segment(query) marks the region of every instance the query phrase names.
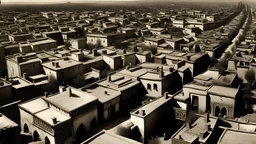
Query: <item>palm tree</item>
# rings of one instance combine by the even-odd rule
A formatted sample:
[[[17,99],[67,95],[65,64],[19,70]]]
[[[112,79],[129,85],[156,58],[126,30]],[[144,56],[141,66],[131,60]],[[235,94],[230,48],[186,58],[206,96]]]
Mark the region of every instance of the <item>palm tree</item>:
[[[252,87],[255,82],[255,71],[252,69],[248,69],[245,73],[245,78],[247,81],[250,88],[252,88]]]
[[[120,125],[121,126],[118,126],[116,130],[116,134],[121,135],[119,136],[129,137],[131,133],[131,130],[128,128],[124,126]]]
[[[246,110],[248,110],[248,106],[249,107],[252,96],[252,92],[251,91],[253,86],[255,82],[255,71],[252,69],[248,69],[245,73],[245,79],[246,79],[248,83],[243,90],[243,98]]]
[[[151,136],[151,139],[150,139],[148,144],[161,144],[161,142],[160,138],[156,136],[156,137]]]

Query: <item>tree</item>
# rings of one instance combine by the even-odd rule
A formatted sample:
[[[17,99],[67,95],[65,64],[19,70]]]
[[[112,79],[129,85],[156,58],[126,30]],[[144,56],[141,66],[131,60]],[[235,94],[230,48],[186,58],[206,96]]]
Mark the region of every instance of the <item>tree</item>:
[[[73,81],[75,82],[73,83],[79,87],[85,86],[87,84],[85,80],[83,75],[79,75],[75,77]]]
[[[93,44],[92,43],[88,43],[87,45],[87,49],[90,50],[94,49],[95,48],[97,47]]]
[[[228,63],[227,59],[221,59],[221,60],[217,62],[215,66],[219,71],[220,74],[223,74],[227,68],[228,64]]]
[[[121,126],[118,126],[116,130],[116,134],[121,135],[119,136],[129,137],[131,133],[131,130],[128,128],[124,126],[120,125]]]
[[[231,58],[232,54],[230,51],[227,51],[224,56],[225,59],[227,59]]]
[[[156,136],[156,137],[151,136],[151,139],[150,139],[148,144],[161,144],[161,139],[160,141],[159,137]]]
[[[49,76],[48,81],[48,83],[41,88],[46,92],[53,92],[53,93],[58,91],[58,83],[53,76]]]
[[[156,46],[154,45],[153,45],[149,47],[149,49],[153,55],[157,54],[157,50],[158,51]]]
[[[184,36],[183,29],[184,28],[174,27],[170,27],[168,31],[170,35],[171,34],[173,36],[180,37]]]
[[[221,28],[220,31],[220,33],[224,33],[224,28]]]
[[[217,63],[218,61],[218,60],[214,54],[210,59],[211,65],[213,65]]]
[[[250,88],[252,87],[255,81],[255,71],[252,69],[248,69],[245,73],[245,78],[247,81]]]
[[[252,35],[256,35],[256,28],[255,28],[252,33],[254,34]]]

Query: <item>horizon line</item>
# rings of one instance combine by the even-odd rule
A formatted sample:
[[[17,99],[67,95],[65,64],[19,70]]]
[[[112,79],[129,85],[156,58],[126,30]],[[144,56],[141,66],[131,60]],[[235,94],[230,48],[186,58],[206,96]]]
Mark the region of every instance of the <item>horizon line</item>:
[[[73,4],[90,3],[98,3],[102,2],[102,3],[106,2],[104,3],[111,2],[117,2],[117,1],[113,0],[102,1],[100,0],[96,0],[94,1],[77,1],[71,2],[73,1],[54,2],[2,2],[1,5],[8,5],[13,4],[17,5],[28,4],[33,4],[31,5],[36,4]],[[123,1],[118,1],[119,2],[141,2],[145,1],[150,2],[171,2],[169,3],[174,2],[189,2],[194,3],[194,2],[211,3],[229,3],[246,2],[255,2],[255,0],[251,0],[243,1],[239,0],[235,1],[212,1],[196,0],[191,1],[185,0],[155,0],[157,1],[149,0],[150,1],[144,0],[121,0]]]

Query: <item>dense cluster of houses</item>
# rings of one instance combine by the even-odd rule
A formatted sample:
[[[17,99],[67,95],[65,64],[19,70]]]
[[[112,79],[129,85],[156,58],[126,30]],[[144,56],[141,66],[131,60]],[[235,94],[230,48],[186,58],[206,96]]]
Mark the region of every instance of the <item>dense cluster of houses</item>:
[[[43,12],[37,14],[4,11],[0,13],[0,86],[0,143],[16,144],[23,143],[61,144],[82,143],[93,143],[144,144],[156,142],[160,143],[185,144],[195,143],[214,144],[238,144],[244,142],[251,144],[255,143],[256,113],[256,103],[254,86],[256,73],[256,64],[254,56],[256,48],[256,33],[253,32],[256,25],[255,9],[241,2],[231,8],[227,9],[222,9],[213,13],[196,10],[186,10],[176,11],[162,10],[151,12],[147,12],[143,10],[129,11],[97,11],[73,12]],[[106,123],[116,123],[110,130],[103,130]],[[124,115],[130,118],[118,123],[112,121],[118,119]],[[177,35],[177,30],[183,34]]]

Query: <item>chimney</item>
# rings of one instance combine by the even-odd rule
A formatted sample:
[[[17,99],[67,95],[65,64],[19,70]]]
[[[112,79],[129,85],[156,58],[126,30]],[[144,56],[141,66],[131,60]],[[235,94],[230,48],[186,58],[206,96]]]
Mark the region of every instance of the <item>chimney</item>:
[[[129,71],[130,66],[128,65],[125,67],[127,71],[128,69]]]
[[[7,76],[4,77],[5,81],[8,81],[9,80]]]
[[[168,96],[168,92],[165,92],[164,95],[165,99],[166,99],[170,98]]]
[[[92,53],[93,51],[93,56],[97,56],[97,49],[93,49],[93,50]]]
[[[209,115],[210,114],[206,113],[204,115],[204,120],[206,124],[209,122]]]
[[[191,129],[192,123],[193,122],[187,122],[186,124],[186,128],[189,129]]]
[[[52,117],[52,120],[53,124],[57,124],[57,118],[56,117]]]
[[[79,53],[83,53],[83,49],[78,50],[81,52]]]
[[[207,132],[200,132],[199,135],[199,139],[203,140],[204,139],[207,137]]]
[[[140,110],[139,113],[139,115],[143,116],[146,115],[145,110]]]
[[[55,66],[55,62],[52,62],[52,66]]]
[[[191,60],[191,56],[189,55],[187,55],[186,58],[187,61],[190,61]]]
[[[27,79],[27,74],[25,73],[23,73],[23,78],[26,79]]]
[[[49,95],[49,93],[48,92],[44,92],[45,97],[48,97]]]
[[[59,64],[59,62],[57,62],[55,63],[56,67],[60,67]]]
[[[104,93],[105,95],[109,95],[107,91],[105,89]]]
[[[67,89],[66,87],[66,90],[67,96],[71,97],[72,94],[71,89],[69,86]]]
[[[63,85],[59,86],[59,92],[61,93],[65,91],[66,91],[66,90],[65,86],[61,86]]]
[[[127,50],[123,49],[123,54],[126,54],[126,51]]]
[[[111,79],[111,75],[108,75],[107,77],[107,81],[109,82],[113,81]]]

